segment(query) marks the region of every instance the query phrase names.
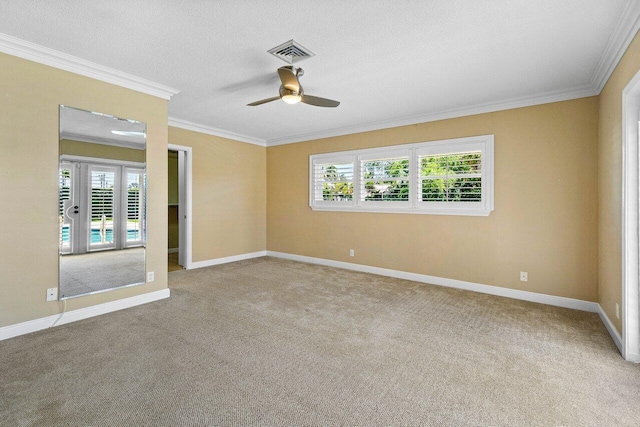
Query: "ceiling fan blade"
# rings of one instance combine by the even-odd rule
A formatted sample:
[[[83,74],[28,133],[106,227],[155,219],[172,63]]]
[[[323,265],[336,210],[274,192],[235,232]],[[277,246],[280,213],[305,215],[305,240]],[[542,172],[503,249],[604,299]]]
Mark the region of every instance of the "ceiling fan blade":
[[[300,92],[300,85],[297,76],[294,72],[292,68],[286,66],[278,68],[278,73],[281,80],[282,84],[285,88],[296,92]]]
[[[341,102],[337,101],[324,98],[307,95],[303,95],[301,102],[311,105],[315,106],[324,107],[337,107]]]
[[[275,97],[273,97],[264,99],[247,104],[247,106],[256,106],[261,105],[281,98],[278,96]]]

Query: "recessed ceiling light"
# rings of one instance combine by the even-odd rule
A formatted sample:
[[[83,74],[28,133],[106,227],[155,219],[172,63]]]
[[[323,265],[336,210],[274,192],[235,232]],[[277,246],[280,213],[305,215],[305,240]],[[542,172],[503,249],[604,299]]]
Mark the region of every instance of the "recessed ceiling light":
[[[143,136],[144,134],[144,132],[138,131],[127,131],[111,130],[111,134],[112,133],[116,135],[127,136]]]

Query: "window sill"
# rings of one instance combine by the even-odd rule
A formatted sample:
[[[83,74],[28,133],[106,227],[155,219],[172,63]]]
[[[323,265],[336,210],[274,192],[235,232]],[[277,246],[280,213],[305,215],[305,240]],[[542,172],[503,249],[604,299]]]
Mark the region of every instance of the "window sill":
[[[492,211],[491,209],[472,209],[468,208],[462,209],[434,209],[412,208],[392,208],[374,207],[352,206],[347,207],[331,206],[310,206],[313,211],[338,212],[382,213],[395,214],[416,214],[439,215],[472,216],[489,216]]]

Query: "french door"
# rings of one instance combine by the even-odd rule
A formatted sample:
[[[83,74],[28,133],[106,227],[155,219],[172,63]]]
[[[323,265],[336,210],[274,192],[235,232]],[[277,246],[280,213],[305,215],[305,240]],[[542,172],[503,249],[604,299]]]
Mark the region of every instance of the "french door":
[[[78,161],[61,161],[60,166],[59,205],[60,227],[60,254],[80,254],[98,250],[121,249],[143,245],[145,241],[146,174],[143,168]]]

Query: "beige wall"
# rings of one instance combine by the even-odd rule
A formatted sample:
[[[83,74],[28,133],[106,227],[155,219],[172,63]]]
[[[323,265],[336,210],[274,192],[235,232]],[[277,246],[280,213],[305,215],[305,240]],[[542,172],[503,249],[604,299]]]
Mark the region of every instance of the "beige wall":
[[[269,250],[349,262],[599,302],[619,331],[622,323],[615,316],[615,303],[621,303],[621,104],[623,89],[640,68],[640,39],[637,35],[599,97],[594,97],[274,147],[266,148],[176,128],[167,128],[167,101],[0,53],[0,81],[4,82],[0,95],[0,141],[5,154],[0,161],[0,193],[12,208],[0,210],[0,223],[6,224],[0,248],[0,327],[61,312],[61,303],[45,301],[45,288],[57,286],[57,169],[59,104],[146,121],[148,133],[149,218],[148,271],[155,271],[155,283],[69,300],[67,311],[167,287],[166,267],[168,183],[167,142],[193,147],[193,261],[202,261],[246,253]],[[488,134],[495,134],[495,210],[489,217],[313,212],[308,205],[308,158],[310,154]],[[519,282],[518,271],[529,271],[529,283]],[[356,257],[348,257],[349,248],[356,250]]]
[[[599,180],[599,281],[599,303],[618,330],[622,331],[621,320],[615,317],[615,304],[618,303],[622,309],[622,91],[640,68],[640,36],[637,34],[611,76],[600,95],[598,176]]]
[[[143,163],[145,162],[145,150],[140,150],[123,147],[77,141],[64,139],[60,141],[60,154],[90,157],[104,159],[129,161]]]
[[[265,251],[266,241],[266,148],[258,146],[177,128],[169,127],[169,143],[184,146],[192,147],[193,162],[192,181],[193,200],[192,205],[192,222],[193,230],[192,257],[195,262],[261,251]]]
[[[598,262],[597,138],[598,134],[598,98],[592,97],[582,99],[299,143],[267,148],[267,198],[268,250],[348,262],[597,302]],[[310,154],[469,136],[495,134],[495,211],[486,217],[359,213],[315,212],[308,207],[308,174]],[[526,283],[519,281],[519,271],[528,271],[530,280]],[[355,249],[355,257],[348,257],[349,249]]]
[[[0,158],[0,194],[4,205],[0,212],[0,223],[3,227],[0,243],[0,327],[60,313],[63,303],[45,301],[46,289],[58,285],[58,244],[57,199],[59,104],[66,105],[146,122],[148,134],[147,162],[148,184],[148,226],[147,271],[155,271],[155,282],[144,285],[68,300],[66,310],[72,310],[166,288],[167,284],[167,213],[167,101],[109,84],[0,53],[0,142],[3,154]]]

